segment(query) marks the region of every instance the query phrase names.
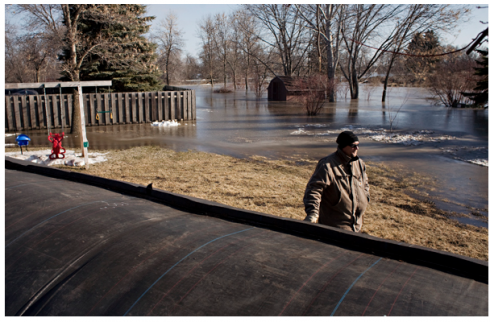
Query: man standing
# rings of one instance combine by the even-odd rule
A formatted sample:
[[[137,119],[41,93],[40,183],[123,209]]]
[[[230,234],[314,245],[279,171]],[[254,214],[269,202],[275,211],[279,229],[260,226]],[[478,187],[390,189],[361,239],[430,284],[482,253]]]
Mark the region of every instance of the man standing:
[[[365,164],[358,156],[359,144],[358,138],[351,130],[340,133],[336,141],[338,145],[337,151],[325,157],[319,161],[315,170],[307,185],[303,199],[307,216],[304,221],[314,222],[318,221],[318,223],[356,232],[361,231],[363,216],[369,201],[369,187]]]

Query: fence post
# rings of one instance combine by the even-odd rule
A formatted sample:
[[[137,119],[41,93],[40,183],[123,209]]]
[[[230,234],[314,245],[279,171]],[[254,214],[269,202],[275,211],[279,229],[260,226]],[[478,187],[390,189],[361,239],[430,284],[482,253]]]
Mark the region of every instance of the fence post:
[[[158,91],[158,101],[157,99],[158,105],[158,114],[157,121],[163,121],[164,119],[164,118],[162,107],[162,103],[165,107],[165,103],[163,102],[162,101],[162,93],[164,97],[165,97],[166,93],[163,93],[160,91]]]
[[[109,122],[112,124],[116,123],[116,118],[115,99],[115,95],[114,93],[110,93],[110,103],[109,108],[111,112],[110,115],[112,112],[112,120]]]
[[[188,94],[188,120],[192,120],[192,99],[193,95],[192,91],[189,91]]]
[[[32,129],[36,129],[38,128],[35,113],[35,104],[34,99],[35,101],[36,96],[29,96],[29,111],[30,121],[30,125]]]
[[[110,115],[109,98],[109,94],[107,93],[105,93],[101,95],[103,95],[104,105],[104,109],[105,113],[103,113],[104,117],[104,125],[110,124],[111,122]]]
[[[43,129],[47,127],[47,117],[45,113],[46,109],[45,108],[44,96],[40,95],[38,95],[37,98],[38,113],[39,123],[40,128]],[[44,103],[44,108],[43,106]]]
[[[62,94],[59,95],[60,115],[61,121],[61,126],[63,129],[66,124],[66,120],[65,113],[66,115],[65,106],[64,100]]]
[[[56,95],[50,95],[52,101],[53,109],[53,128],[57,128],[60,127],[59,119],[58,106],[58,100]]]
[[[182,109],[183,113],[182,119],[187,120],[188,118],[188,110],[187,112],[188,104],[188,93],[187,91],[183,91],[182,93],[183,99],[182,97],[183,107]]]
[[[20,115],[22,119],[21,122],[23,131],[28,129],[27,109],[26,97],[24,94],[22,97],[21,95],[21,103],[20,107],[21,111],[21,115]]]
[[[122,93],[118,93],[117,96],[118,118],[118,123],[120,124],[124,124],[124,120],[123,105],[123,99],[124,101],[123,95]]]
[[[8,130],[10,131],[15,129],[14,123],[14,119],[12,111],[12,106],[11,102],[13,98],[11,97],[13,96],[5,96],[6,115]]]
[[[67,123],[66,123],[70,128],[76,125],[72,125],[72,108],[73,104],[74,96],[73,94],[69,95],[66,95],[67,99],[68,117]]]
[[[144,107],[145,105],[144,111],[145,109],[144,122],[146,122],[147,123],[151,121],[149,113],[149,105],[150,99],[149,101],[150,93],[148,92],[147,92],[144,93],[145,99]]]
[[[90,125],[95,125],[96,123],[96,115],[95,111],[96,111],[95,107],[96,101],[93,95],[94,94],[85,94],[88,95],[88,104],[86,104],[87,113],[87,117],[89,116],[91,117],[87,120],[87,124]]]
[[[170,93],[169,91],[170,99],[170,120],[174,120],[175,118],[175,100],[174,95],[176,92],[171,91]]]
[[[144,119],[143,110],[143,93],[140,92],[136,94],[138,97],[138,123],[143,123]]]
[[[195,120],[196,118],[196,94],[195,90],[190,91],[192,92],[192,119]]]
[[[97,105],[97,109],[96,107],[95,112],[96,118],[98,114],[99,116],[99,118],[98,123],[95,117],[94,122],[97,125],[104,125],[105,123],[105,113],[97,113],[104,111],[102,101],[102,95],[104,94],[98,93],[92,95],[96,96],[95,97],[95,100]]]
[[[176,96],[176,120],[181,120],[183,119],[182,102],[182,98],[183,96],[181,91],[177,91],[175,92]]]
[[[14,106],[15,120],[16,130],[20,131],[21,129],[21,119],[20,115],[18,98],[14,96]]]
[[[129,105],[130,97],[130,93],[126,93],[124,94],[125,98],[124,103],[124,107],[126,118],[125,120],[126,124],[130,124],[131,123],[130,112],[130,103]]]
[[[132,115],[132,123],[138,123],[137,117],[136,102],[137,104],[136,93],[132,93],[131,95],[131,99]]]
[[[162,120],[169,120],[169,92],[164,92],[163,95],[163,103],[164,109],[163,113]]]
[[[151,121],[158,121],[157,114],[158,97],[158,93],[156,92],[152,92],[151,95]]]

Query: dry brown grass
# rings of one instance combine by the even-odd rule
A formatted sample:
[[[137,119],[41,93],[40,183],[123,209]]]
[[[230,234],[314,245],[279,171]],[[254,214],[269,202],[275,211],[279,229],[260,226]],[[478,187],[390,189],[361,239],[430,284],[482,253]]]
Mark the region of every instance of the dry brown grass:
[[[158,147],[137,147],[126,150],[114,150],[109,153],[109,161],[92,165],[89,169],[75,168],[70,169],[103,177],[146,185],[152,182],[154,188],[214,201],[231,206],[265,213],[278,216],[302,220],[305,216],[302,200],[306,184],[316,165],[317,160],[271,160],[261,157],[254,157],[250,159],[239,159],[227,156],[194,151],[178,152]],[[427,186],[432,180],[414,173],[408,178],[399,178],[392,170],[381,164],[367,163],[367,169],[371,190],[371,202],[365,216],[363,232],[370,235],[450,252],[488,261],[488,229],[462,224],[447,218],[447,214],[435,208],[433,203],[418,200],[407,195],[405,191],[416,191],[417,184]]]

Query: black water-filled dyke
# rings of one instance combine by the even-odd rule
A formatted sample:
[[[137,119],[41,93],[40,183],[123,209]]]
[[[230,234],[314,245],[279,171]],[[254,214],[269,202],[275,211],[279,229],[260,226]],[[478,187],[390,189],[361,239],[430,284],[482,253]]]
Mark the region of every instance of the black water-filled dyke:
[[[144,186],[35,165],[6,157],[5,184],[5,315],[76,316],[279,316],[309,315],[316,316],[488,316],[488,263],[466,257],[298,221],[240,209],[156,189],[149,190]]]

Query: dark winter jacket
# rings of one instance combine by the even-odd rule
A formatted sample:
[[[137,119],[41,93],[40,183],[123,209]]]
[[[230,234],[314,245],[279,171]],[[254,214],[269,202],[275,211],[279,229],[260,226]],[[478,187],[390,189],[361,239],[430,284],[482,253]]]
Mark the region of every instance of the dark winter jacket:
[[[363,215],[366,210],[369,200],[369,188],[365,165],[363,161],[357,157],[351,158],[338,148],[337,151],[324,158],[319,161],[315,170],[307,185],[303,199],[307,216],[304,221],[314,222],[335,227],[357,232],[361,230],[363,219]]]

